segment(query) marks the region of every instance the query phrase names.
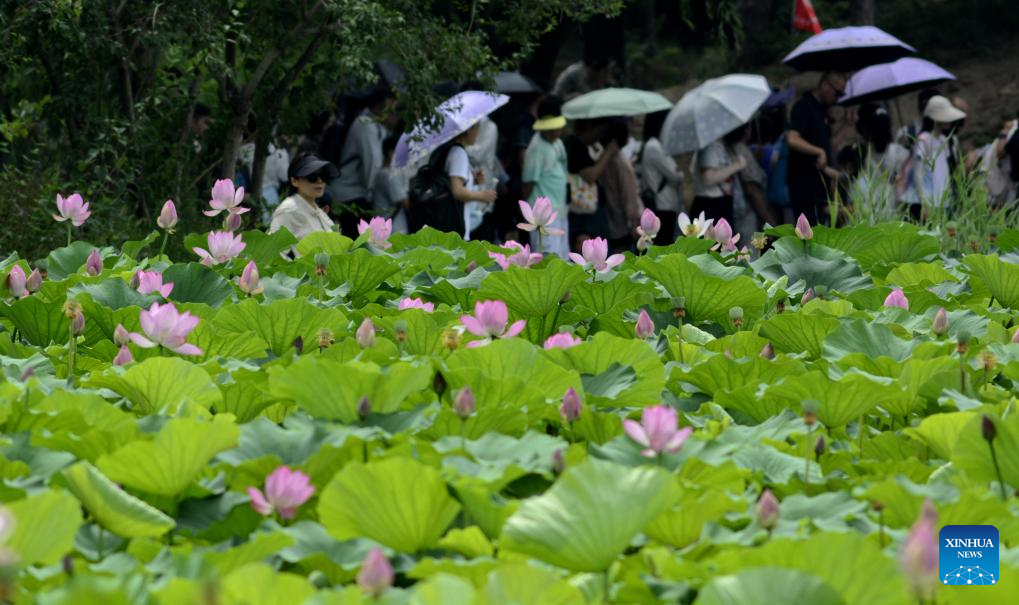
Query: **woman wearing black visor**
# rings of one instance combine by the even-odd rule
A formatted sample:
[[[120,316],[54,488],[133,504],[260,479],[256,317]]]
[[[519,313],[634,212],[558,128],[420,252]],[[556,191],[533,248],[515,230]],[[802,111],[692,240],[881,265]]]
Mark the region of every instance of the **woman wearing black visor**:
[[[269,233],[274,233],[285,226],[298,240],[313,232],[335,231],[334,224],[327,214],[320,208],[317,202],[325,193],[326,184],[338,174],[336,167],[313,153],[305,153],[297,156],[291,163],[288,170],[288,175],[293,193],[279,204],[273,213]]]

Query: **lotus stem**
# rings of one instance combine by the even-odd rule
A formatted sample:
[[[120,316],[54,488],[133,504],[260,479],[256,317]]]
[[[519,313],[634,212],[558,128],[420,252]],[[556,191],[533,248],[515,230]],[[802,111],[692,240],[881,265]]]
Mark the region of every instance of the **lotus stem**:
[[[100,561],[103,557],[104,543],[104,532],[102,526],[97,523],[98,532],[97,539],[97,554]]]
[[[1007,495],[1005,485],[996,454],[992,439],[988,441],[993,464],[996,472],[996,475],[998,479],[1001,496],[1003,501],[1007,501]]]
[[[805,469],[804,478],[805,492],[807,491],[806,488],[809,484],[809,471],[810,461],[811,445],[812,425],[807,424],[807,435],[805,441]]]
[[[679,359],[680,363],[685,364],[683,348],[682,328],[683,324],[683,320],[681,316],[677,318],[677,323],[678,327],[677,336],[678,349]]]
[[[76,348],[77,340],[72,327],[69,329],[70,333],[68,344],[68,367],[67,380],[66,382],[68,387],[73,387],[74,381],[74,376],[76,361]]]
[[[858,439],[859,455],[862,460],[863,456],[863,444],[864,438],[865,420],[863,415],[861,415],[859,420],[859,424],[858,431],[859,432]]]
[[[542,251],[542,237],[541,228],[540,228],[536,230],[537,240],[537,252],[541,253]]]
[[[554,334],[557,328],[557,324],[563,303],[561,299],[556,307],[553,317],[552,322],[552,326],[550,332],[546,334],[544,330],[542,332],[543,336],[547,338],[553,334]]]
[[[67,246],[70,246],[72,242],[72,225],[70,221],[66,221],[67,239]]]
[[[160,249],[159,256],[163,256],[166,247],[168,242],[169,235],[169,231],[164,231],[164,235]]]

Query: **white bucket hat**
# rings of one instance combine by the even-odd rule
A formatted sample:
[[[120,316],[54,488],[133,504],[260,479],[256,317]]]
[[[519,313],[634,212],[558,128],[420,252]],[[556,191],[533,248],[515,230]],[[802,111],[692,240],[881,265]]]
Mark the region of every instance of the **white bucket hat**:
[[[951,123],[966,118],[967,114],[953,105],[946,97],[938,95],[930,98],[924,110],[924,116],[940,123]]]

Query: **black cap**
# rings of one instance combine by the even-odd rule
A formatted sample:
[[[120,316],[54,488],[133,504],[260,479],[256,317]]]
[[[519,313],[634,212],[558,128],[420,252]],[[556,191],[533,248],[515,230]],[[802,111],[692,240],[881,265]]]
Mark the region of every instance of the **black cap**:
[[[303,178],[317,173],[320,171],[325,170],[330,179],[336,178],[339,173],[338,169],[331,163],[324,160],[314,153],[299,155],[290,165],[288,172],[288,178]]]

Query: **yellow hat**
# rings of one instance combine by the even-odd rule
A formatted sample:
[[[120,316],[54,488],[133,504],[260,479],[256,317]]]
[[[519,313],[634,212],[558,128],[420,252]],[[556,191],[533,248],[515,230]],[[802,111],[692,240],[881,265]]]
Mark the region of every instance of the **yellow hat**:
[[[547,116],[536,121],[533,126],[533,130],[538,131],[545,131],[562,129],[566,126],[567,122],[566,118],[562,116]]]

